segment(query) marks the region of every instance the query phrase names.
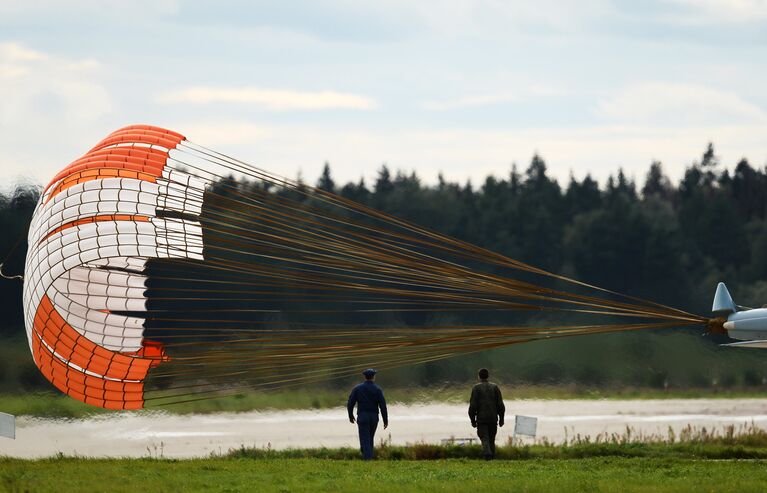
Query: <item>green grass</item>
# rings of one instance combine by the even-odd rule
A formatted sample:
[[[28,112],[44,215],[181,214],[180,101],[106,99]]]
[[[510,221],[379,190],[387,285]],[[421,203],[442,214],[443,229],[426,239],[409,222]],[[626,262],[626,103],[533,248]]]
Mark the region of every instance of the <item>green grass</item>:
[[[684,444],[634,443],[623,444],[609,443],[586,443],[569,446],[534,445],[518,447],[498,447],[496,459],[500,461],[543,460],[563,460],[618,457],[623,458],[671,459],[688,460],[767,460],[767,448],[744,445],[702,444]],[[483,458],[481,446],[477,445],[455,445],[445,446],[434,444],[413,444],[405,446],[385,446],[376,448],[377,460],[390,461],[478,460]],[[360,453],[358,449],[350,448],[332,448],[273,450],[253,448],[233,449],[223,457],[234,459],[272,460],[297,459],[340,460],[345,461],[359,459]]]
[[[460,459],[428,461],[379,461],[368,463],[356,460],[291,459],[232,459],[222,458],[178,461],[145,459],[123,460],[96,460],[65,458],[31,461],[0,459],[0,488],[10,492],[137,492],[213,491],[220,492],[257,491],[262,492],[367,491],[376,492],[434,491],[453,492],[501,492],[515,491],[538,492],[564,491],[573,492],[743,492],[763,492],[767,483],[767,461],[703,461],[694,459],[600,457],[568,460],[545,459],[488,462]]]
[[[680,434],[637,441],[637,437],[629,432],[608,437],[574,438],[564,445],[498,446],[498,460],[491,462],[480,461],[480,446],[416,444],[396,447],[383,442],[376,448],[377,461],[366,463],[359,460],[359,451],[351,448],[281,450],[242,448],[204,459],[172,460],[160,457],[137,459],[94,459],[62,456],[39,460],[0,458],[0,489],[11,492],[33,491],[63,493],[72,492],[252,491],[269,492],[348,491],[393,492],[416,491],[513,491],[546,492],[552,491],[585,492],[762,492],[767,484],[767,433],[753,425],[740,431],[732,427],[717,433],[689,427]]]
[[[752,424],[738,427],[731,425],[719,430],[712,430],[688,426],[675,433],[671,427],[666,435],[658,433],[639,435],[629,427],[622,433],[601,434],[594,437],[577,435],[569,438],[563,444],[543,443],[528,445],[497,444],[496,459],[510,461],[552,459],[577,459],[603,457],[689,459],[752,459],[767,460],[767,431]],[[456,459],[482,459],[482,451],[479,445],[438,444],[418,443],[401,446],[382,441],[376,448],[376,457],[380,460],[433,460]],[[225,457],[236,459],[319,459],[350,460],[359,458],[359,452],[356,448],[277,449],[244,447],[226,452]]]
[[[175,414],[230,412],[244,412],[257,410],[312,409],[323,409],[344,406],[347,396],[347,390],[315,389],[309,391],[297,390],[243,393],[238,395],[153,408]],[[664,390],[642,388],[630,389],[595,389],[567,386],[537,386],[533,387],[513,387],[505,389],[505,400],[526,399],[660,399],[683,398],[764,398],[763,389],[717,390],[706,389]],[[0,411],[12,414],[56,418],[77,418],[112,412],[84,404],[60,393],[41,392],[25,394],[0,394]],[[387,399],[390,403],[420,404],[432,402],[465,403],[468,399],[470,384],[460,387],[446,387],[399,389],[385,388]]]

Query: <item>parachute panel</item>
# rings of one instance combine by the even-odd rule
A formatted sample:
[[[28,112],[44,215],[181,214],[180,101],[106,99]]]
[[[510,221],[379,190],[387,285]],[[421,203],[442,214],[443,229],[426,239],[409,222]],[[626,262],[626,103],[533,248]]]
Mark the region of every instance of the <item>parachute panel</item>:
[[[46,378],[61,391],[86,403],[112,409],[137,409],[143,407],[143,382],[151,368],[168,359],[161,345],[144,338],[144,319],[132,314],[146,311],[146,260],[153,258],[203,259],[202,229],[198,223],[186,216],[182,219],[157,217],[163,210],[171,210],[194,216],[201,213],[205,182],[168,167],[169,152],[185,139],[181,134],[152,126],[134,125],[113,132],[89,151],[56,174],[44,191],[34,213],[29,232],[29,249],[25,271],[24,299],[27,334],[34,360]]]

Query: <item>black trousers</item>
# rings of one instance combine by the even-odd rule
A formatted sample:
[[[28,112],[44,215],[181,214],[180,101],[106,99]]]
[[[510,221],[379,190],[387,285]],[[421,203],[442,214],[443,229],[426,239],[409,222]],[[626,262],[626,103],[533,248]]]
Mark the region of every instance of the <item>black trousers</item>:
[[[483,450],[483,455],[487,458],[493,458],[495,455],[495,441],[497,433],[497,423],[477,423],[477,434],[482,444]]]
[[[360,446],[361,452],[364,460],[370,460],[373,458],[374,438],[378,423],[378,413],[358,413],[357,418]]]

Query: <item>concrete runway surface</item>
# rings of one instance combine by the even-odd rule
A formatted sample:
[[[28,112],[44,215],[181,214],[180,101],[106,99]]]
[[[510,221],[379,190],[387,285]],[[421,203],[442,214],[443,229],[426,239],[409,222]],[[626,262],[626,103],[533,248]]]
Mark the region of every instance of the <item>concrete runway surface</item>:
[[[199,457],[243,446],[286,448],[356,446],[356,426],[349,423],[344,408],[317,411],[308,410],[192,415],[173,415],[162,413],[126,413],[75,420],[58,420],[17,417],[17,439],[12,440],[0,438],[0,455],[31,458],[58,454],[99,457],[137,457],[160,456],[171,458]],[[767,427],[767,399],[676,399],[668,400],[507,400],[507,425],[499,430],[497,443],[505,443],[513,430],[514,414],[538,417],[538,440],[545,438],[553,442],[561,442],[567,437],[613,433],[623,434],[628,426],[636,433],[667,435],[670,426],[677,432],[688,425],[722,430],[727,425]],[[438,443],[445,438],[476,437],[466,414],[467,405],[461,404],[431,403],[417,406],[390,405],[390,428],[384,431],[380,423],[376,441],[390,438],[393,444],[420,442]]]

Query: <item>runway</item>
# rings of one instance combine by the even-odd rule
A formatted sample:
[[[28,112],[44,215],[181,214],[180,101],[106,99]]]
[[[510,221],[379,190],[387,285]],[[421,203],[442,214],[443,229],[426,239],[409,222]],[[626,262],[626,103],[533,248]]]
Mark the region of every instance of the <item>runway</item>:
[[[356,427],[348,422],[344,408],[329,409],[193,415],[174,415],[156,412],[125,413],[74,420],[57,420],[17,417],[17,440],[0,439],[0,455],[29,458],[51,456],[59,453],[92,457],[162,457],[175,458],[200,457],[227,452],[230,448],[249,447],[291,448],[356,446]],[[498,443],[505,443],[513,432],[514,415],[538,417],[538,439],[558,443],[578,435],[594,437],[599,434],[624,433],[628,426],[634,435],[658,434],[666,436],[670,427],[677,433],[688,425],[721,430],[728,425],[767,427],[767,399],[676,399],[668,400],[507,400],[507,425],[499,429]],[[430,403],[416,406],[390,405],[390,427],[385,431],[380,424],[376,440],[385,439],[397,444],[420,442],[437,443],[444,439],[476,437],[467,417],[465,404]]]

